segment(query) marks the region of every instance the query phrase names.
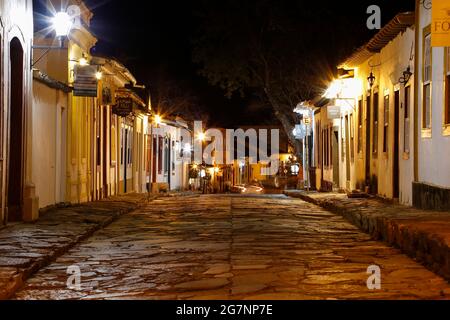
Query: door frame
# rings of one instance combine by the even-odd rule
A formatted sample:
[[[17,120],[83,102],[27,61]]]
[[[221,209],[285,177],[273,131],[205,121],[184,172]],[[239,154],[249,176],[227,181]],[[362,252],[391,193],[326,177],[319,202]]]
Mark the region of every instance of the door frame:
[[[393,169],[392,174],[393,196],[394,199],[400,199],[400,102],[401,104],[400,97],[400,89],[394,91],[394,134],[393,157]]]
[[[25,170],[25,156],[26,136],[25,131],[26,127],[25,92],[25,69],[26,65],[25,60],[26,54],[23,43],[18,37],[12,37],[8,44],[9,52],[8,85],[8,106],[7,110],[8,114],[7,137],[7,145],[6,168],[5,208],[6,206],[5,222],[9,222],[12,218],[13,221],[19,220],[19,221],[23,220],[24,190]],[[19,167],[14,174],[15,179],[18,172],[19,176],[19,181],[15,187],[17,188],[19,193],[18,200],[19,212],[16,217],[11,217],[10,191],[11,168],[10,166],[13,161],[12,159],[11,146],[12,123],[13,97],[13,90],[12,86],[15,79],[13,81],[13,76],[18,74],[13,69],[13,52],[11,50],[14,42],[21,47],[19,47],[22,61],[21,66],[17,68],[20,72],[21,79],[20,104],[21,102],[20,113],[20,136],[18,140],[20,143],[19,149],[16,151],[21,153],[16,156],[20,163]]]

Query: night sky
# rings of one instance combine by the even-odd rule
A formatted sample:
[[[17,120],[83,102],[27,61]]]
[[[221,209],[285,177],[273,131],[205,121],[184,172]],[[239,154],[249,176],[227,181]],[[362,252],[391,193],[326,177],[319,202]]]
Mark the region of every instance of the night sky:
[[[146,84],[154,96],[162,79],[176,84],[176,86],[196,97],[199,108],[209,115],[210,125],[228,127],[243,125],[268,124],[275,122],[270,106],[262,105],[250,95],[244,97],[225,98],[222,90],[209,85],[206,79],[198,75],[198,67],[192,61],[191,41],[198,28],[198,19],[197,12],[213,1],[197,0],[176,1],[172,0],[148,0],[144,1],[116,0],[87,0],[87,5],[93,10],[92,32],[100,39],[92,53],[115,57],[125,64],[133,73],[141,83]],[[348,25],[348,36],[353,46],[341,48],[342,53],[349,54],[376,33],[366,28],[367,15],[366,10],[369,5],[376,4],[382,8],[383,25],[397,13],[414,9],[414,0],[397,0],[319,1],[309,1],[295,0],[303,8],[315,8],[328,5],[336,7],[335,14],[344,18]],[[334,26],[324,20],[321,28],[317,31],[317,41],[321,41],[323,50],[335,50],[327,46],[327,38],[333,37]],[[310,20],[322,19],[321,14],[312,14]],[[298,34],[298,41],[302,41],[302,31],[299,27]],[[39,0],[34,0],[37,9]]]

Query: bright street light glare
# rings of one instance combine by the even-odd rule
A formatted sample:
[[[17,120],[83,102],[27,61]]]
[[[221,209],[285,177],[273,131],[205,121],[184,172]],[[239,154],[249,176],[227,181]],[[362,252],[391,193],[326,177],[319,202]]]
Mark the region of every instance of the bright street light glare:
[[[65,12],[58,12],[54,17],[52,20],[53,27],[56,33],[57,38],[58,37],[63,37],[68,36],[71,30],[73,23],[71,17]]]
[[[162,122],[162,117],[160,115],[156,115],[155,114],[154,119],[155,124],[160,125]]]
[[[201,132],[199,133],[198,134],[197,139],[200,141],[206,141],[206,137],[205,133]]]

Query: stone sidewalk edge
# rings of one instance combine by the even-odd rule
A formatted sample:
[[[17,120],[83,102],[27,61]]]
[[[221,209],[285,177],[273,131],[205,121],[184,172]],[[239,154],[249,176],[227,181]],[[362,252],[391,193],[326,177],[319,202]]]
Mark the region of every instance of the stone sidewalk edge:
[[[433,272],[450,282],[450,249],[442,239],[431,233],[415,230],[392,219],[385,217],[372,217],[365,214],[359,207],[355,206],[351,210],[339,203],[338,199],[329,200],[325,199],[316,199],[304,193],[286,191],[285,195],[295,198],[299,198],[307,202],[314,204],[334,213],[342,216],[354,225],[364,232],[370,234],[375,240],[379,240],[399,249],[413,259],[420,263]]]
[[[7,300],[13,297],[16,292],[20,289],[29,278],[43,268],[49,265],[58,258],[66,253],[79,243],[89,238],[96,232],[105,228],[117,220],[124,215],[139,209],[143,204],[135,203],[136,204],[125,209],[115,210],[111,210],[111,216],[104,220],[94,225],[81,234],[73,238],[72,241],[53,251],[49,251],[44,257],[37,259],[27,268],[19,269],[17,273],[6,283],[0,283],[0,300]],[[121,202],[117,198],[109,200]],[[123,203],[129,203],[129,201],[124,200]],[[149,201],[154,200],[154,198],[146,200]]]

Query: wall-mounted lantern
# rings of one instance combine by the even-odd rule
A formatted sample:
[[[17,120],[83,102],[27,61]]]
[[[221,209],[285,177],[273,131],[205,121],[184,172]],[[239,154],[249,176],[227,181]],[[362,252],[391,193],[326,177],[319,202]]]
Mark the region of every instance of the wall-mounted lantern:
[[[372,71],[371,72],[368,78],[367,78],[370,89],[372,89],[375,83],[376,78]]]
[[[411,71],[411,69],[409,65],[406,70],[403,73],[403,75],[399,80],[400,83],[406,86],[410,79],[413,74]]]
[[[51,20],[52,27],[56,34],[56,38],[57,38],[60,44],[56,46],[40,45],[33,45],[32,48],[37,49],[46,50],[37,60],[31,63],[31,68],[33,68],[43,57],[47,55],[50,50],[59,50],[64,49],[64,42],[70,33],[74,25],[74,18],[70,16],[67,12],[62,11],[57,13]]]

